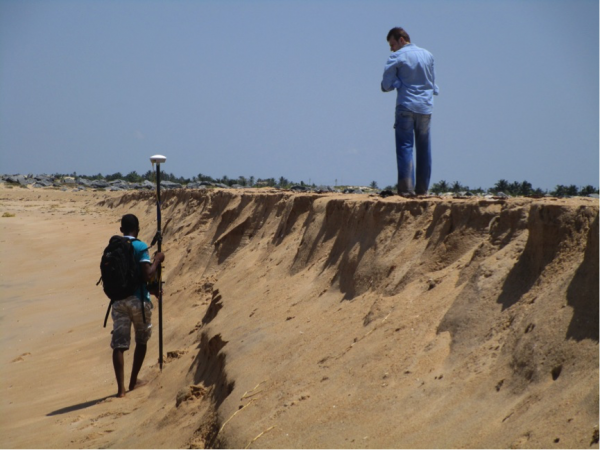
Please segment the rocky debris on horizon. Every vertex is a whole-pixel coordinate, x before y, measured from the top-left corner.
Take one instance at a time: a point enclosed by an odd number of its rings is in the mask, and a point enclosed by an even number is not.
[[[59,188],[63,190],[83,190],[90,189],[94,190],[101,189],[108,191],[149,190],[156,190],[156,184],[148,180],[138,183],[129,182],[121,179],[110,181],[103,179],[91,179],[79,177],[64,176],[21,174],[13,175],[0,175],[0,183],[6,183],[24,186],[33,185],[34,188]],[[196,189],[201,190],[211,188],[234,189],[245,189],[250,187],[237,184],[231,186],[221,183],[205,181],[195,181],[184,185],[164,179],[161,183],[161,189]],[[288,189],[294,192],[312,192],[317,193],[342,192],[330,186],[319,186],[315,188],[307,186],[294,185]],[[343,192],[348,193],[371,193],[376,191],[370,188],[349,186]]]
[[[156,184],[148,180],[138,183],[130,182],[122,179],[110,181],[103,179],[91,179],[79,177],[43,175],[31,175],[16,174],[14,175],[0,175],[0,183],[6,183],[23,186],[33,185],[34,188],[42,188],[46,187],[59,188],[66,191],[70,188],[74,190],[101,189],[108,191],[147,190],[152,190],[156,189]],[[245,188],[238,185],[230,186],[220,183],[216,183],[204,181],[198,181],[192,182],[186,185],[166,180],[161,180],[161,188],[166,190],[173,189],[193,189],[224,188],[228,189],[235,188]]]
[[[142,190],[152,190],[156,189],[156,184],[148,180],[138,183],[130,182],[122,179],[110,181],[103,179],[91,179],[79,177],[43,175],[31,175],[16,174],[14,175],[0,175],[0,183],[8,183],[23,186],[33,185],[36,188],[51,187],[65,189],[71,188],[75,190],[96,189],[103,189],[109,191]],[[171,189],[196,189],[219,188],[231,189],[232,188],[246,188],[243,186],[237,185],[229,186],[225,184],[205,181],[195,181],[186,185],[166,180],[161,180],[161,188],[166,190]]]
[[[35,188],[45,188],[52,187],[67,191],[70,187],[74,190],[97,189],[103,189],[109,191],[142,190],[155,190],[156,184],[148,180],[138,183],[134,183],[123,180],[118,180],[108,181],[104,179],[90,179],[79,177],[62,176],[62,177],[43,174],[41,175],[31,175],[16,174],[14,175],[0,175],[0,183],[8,183],[23,186],[27,186],[31,185]],[[181,184],[168,181],[161,181],[161,188],[166,189],[176,189],[185,188]],[[202,189],[213,184],[203,182],[202,187],[197,183],[190,183],[186,188],[198,188]],[[223,184],[218,187],[228,187]]]
[[[48,187],[54,185],[54,177],[45,174],[41,175],[26,175],[18,174],[16,175],[4,175],[0,178],[2,182],[7,182],[24,186],[30,185],[34,185],[34,187]]]
[[[344,195],[345,194],[364,194],[365,192],[360,188],[356,188],[352,187],[351,189],[350,187],[343,190]]]
[[[295,185],[294,185],[290,187],[290,190],[296,192],[309,192],[310,190],[310,188],[305,186]]]

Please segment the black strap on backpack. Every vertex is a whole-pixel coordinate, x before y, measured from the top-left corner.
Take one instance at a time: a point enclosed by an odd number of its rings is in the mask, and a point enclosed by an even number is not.
[[[109,316],[110,310],[112,306],[113,301],[111,299],[105,316],[104,323],[103,327],[106,328],[107,322]],[[145,318],[144,321],[145,323]]]

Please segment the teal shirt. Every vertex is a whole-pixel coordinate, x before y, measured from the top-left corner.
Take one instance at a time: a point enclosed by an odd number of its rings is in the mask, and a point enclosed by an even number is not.
[[[151,264],[151,262],[148,250],[148,245],[142,241],[138,240],[134,240],[133,236],[124,236],[132,240],[133,240],[132,244],[134,248],[134,252],[136,260],[140,263],[147,263]],[[151,302],[150,295],[148,290],[146,281],[142,281],[140,287],[135,291],[134,295],[140,299],[146,301]]]

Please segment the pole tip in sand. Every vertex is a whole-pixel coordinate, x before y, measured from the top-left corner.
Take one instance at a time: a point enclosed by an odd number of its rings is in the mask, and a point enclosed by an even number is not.
[[[152,164],[160,164],[165,163],[167,158],[165,156],[161,155],[155,155],[151,157],[150,160]]]

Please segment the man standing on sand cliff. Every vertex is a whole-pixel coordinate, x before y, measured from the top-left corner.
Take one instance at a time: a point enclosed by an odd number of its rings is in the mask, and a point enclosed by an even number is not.
[[[407,197],[427,194],[431,173],[431,151],[430,124],[433,107],[433,95],[438,95],[438,88],[435,82],[434,59],[430,52],[411,43],[408,33],[400,27],[395,27],[388,32],[387,39],[392,53],[385,66],[381,87],[383,93],[397,89],[395,120],[395,135],[398,172],[398,194]],[[413,163],[413,146],[416,140],[416,184]]]
[[[139,287],[131,297],[112,302],[112,311],[113,327],[111,345],[113,349],[113,362],[118,388],[117,397],[125,397],[126,393],[124,381],[124,352],[129,349],[131,338],[131,326],[133,322],[136,344],[132,369],[129,386],[130,391],[147,383],[137,378],[146,354],[147,343],[151,335],[152,327],[151,323],[152,305],[147,283],[152,280],[158,268],[164,259],[164,254],[159,252],[155,255],[153,263],[150,259],[147,244],[137,239],[139,232],[139,220],[134,214],[127,214],[122,217],[120,230],[124,236],[132,241],[135,259],[139,265],[142,278]],[[142,303],[144,308],[144,316],[142,312]]]

